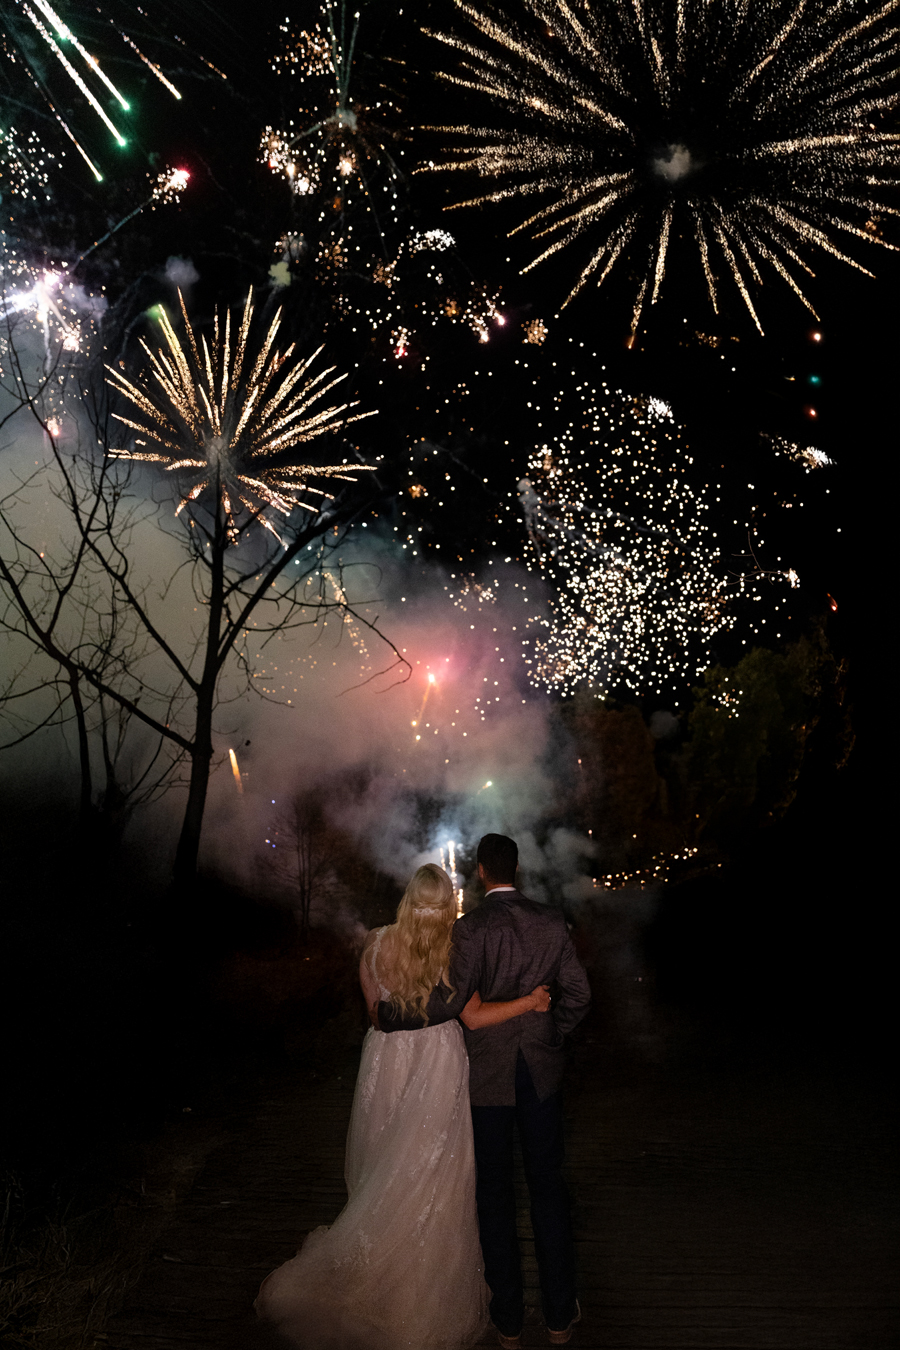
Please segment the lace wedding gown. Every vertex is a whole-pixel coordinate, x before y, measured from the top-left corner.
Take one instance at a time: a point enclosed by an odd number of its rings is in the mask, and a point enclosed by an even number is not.
[[[487,1325],[488,1290],[484,1282],[475,1204],[475,1171],[468,1089],[468,1065],[461,1027],[455,1019],[388,1034],[370,1028],[365,1037],[347,1141],[345,1171],[349,1201],[332,1226],[311,1232],[299,1253],[265,1279],[255,1305],[260,1316],[276,1325],[289,1344],[307,1350],[463,1350],[474,1343]],[[384,1000],[389,997],[377,967],[382,928],[367,956]]]

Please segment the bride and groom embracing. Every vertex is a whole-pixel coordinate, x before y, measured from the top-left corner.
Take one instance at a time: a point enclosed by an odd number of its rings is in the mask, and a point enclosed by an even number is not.
[[[299,1253],[264,1280],[255,1305],[260,1316],[275,1326],[287,1345],[305,1350],[462,1350],[479,1340],[491,1319],[506,1350],[519,1348],[525,1311],[513,1179],[513,1125],[518,1128],[529,1191],[544,1320],[550,1344],[567,1344],[579,1315],[568,1199],[562,1175],[563,1147],[561,1097],[564,1037],[589,1010],[590,990],[560,911],[530,901],[515,888],[518,846],[506,836],[488,834],[477,847],[478,873],[486,892],[481,905],[458,920],[451,878],[433,863],[417,869],[399,905],[395,923],[367,934],[359,975],[372,1023],[364,1042],[347,1141],[345,1171],[349,1202],[332,1226],[311,1232]]]

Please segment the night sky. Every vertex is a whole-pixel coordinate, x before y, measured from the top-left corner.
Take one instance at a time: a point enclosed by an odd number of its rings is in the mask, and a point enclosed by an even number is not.
[[[631,332],[635,294],[647,272],[643,234],[599,287],[589,283],[564,309],[592,231],[527,270],[540,247],[527,231],[511,233],[536,206],[513,199],[455,210],[484,186],[474,175],[415,171],[447,154],[445,133],[457,123],[486,126],[491,100],[435,77],[456,69],[454,52],[423,30],[461,23],[450,0],[362,3],[341,131],[327,73],[326,8],[303,1],[147,5],[58,1],[56,10],[129,103],[127,110],[59,36],[125,144],[120,147],[19,2],[6,0],[0,53],[0,555],[6,1024],[17,1026],[8,1077],[22,1083],[9,1145],[36,1203],[96,1184],[106,1144],[161,1125],[181,1128],[188,1105],[250,1099],[268,1055],[317,1074],[345,1064],[360,1031],[354,964],[362,932],[387,920],[414,866],[441,860],[473,901],[474,846],[486,830],[515,834],[530,893],[567,908],[598,993],[580,1064],[640,1056],[622,1031],[638,979],[643,1009],[667,1036],[680,1017],[705,1017],[705,1036],[678,1053],[724,1058],[743,1035],[774,1059],[822,1051],[876,1064],[888,981],[881,856],[887,835],[882,786],[889,717],[899,234],[884,203],[870,228],[892,247],[840,239],[875,279],[814,248],[804,284],[817,320],[772,270],[750,288],[764,336],[712,249],[721,302],[714,315],[693,236],[676,221],[657,303]],[[72,525],[54,490],[58,466],[78,462],[87,473],[101,462],[95,439],[108,409],[135,414],[124,396],[109,404],[104,366],[139,384],[162,340],[161,311],[182,335],[177,288],[196,331],[211,341],[216,312],[237,321],[252,286],[258,314],[251,347],[281,308],[279,346],[336,369],[335,399],[374,413],[332,436],[281,451],[274,470],[345,460],[374,466],[336,507],[346,528],[313,537],[291,566],[312,565],[308,608],[269,638],[259,608],[223,671],[213,725],[198,882],[171,888],[187,762],[131,719],[105,793],[100,701],[89,701],[89,756],[95,779],[79,811],[79,747],[63,668],[39,653],[29,667],[11,579],[30,566],[51,579]],[[211,518],[208,493],[174,516],[190,481],[156,463],[129,462],[128,573],[174,651],[187,652],[209,607],[184,564]],[[135,644],[105,670],[132,695],[140,678],[142,711],[190,736],[196,701],[186,696],[154,641]],[[716,117],[730,71],[711,45],[685,123],[711,163],[729,150]],[[695,533],[640,609],[616,608],[680,511]],[[299,832],[321,840],[321,899],[297,899],[278,850]],[[246,519],[222,566],[248,579],[280,558],[281,542]],[[682,130],[662,130],[656,147],[645,93],[628,80],[620,93],[652,155],[681,146]],[[14,413],[16,353],[32,381],[60,360],[39,411]],[[82,655],[110,617],[104,602],[73,592]],[[608,592],[566,629],[594,560],[614,560]],[[868,131],[896,132],[896,81],[880,90]],[[734,670],[758,680],[746,723],[730,721],[742,695]],[[725,605],[705,607],[706,566],[726,581]],[[299,511],[277,518],[286,548],[311,519]],[[104,424],[109,445],[139,450],[135,429]],[[187,173],[167,200],[151,200],[162,178]],[[333,5],[347,45],[355,9]],[[597,147],[584,129],[579,153],[588,166]],[[331,608],[317,623],[316,587]]]
[[[409,589],[432,617],[460,609],[500,566],[512,568],[505,587],[531,586],[528,621],[552,608],[554,578],[537,579],[519,498],[530,455],[578,423],[586,393],[606,385],[643,408],[650,397],[666,404],[666,424],[692,457],[691,484],[710,503],[722,565],[760,600],[730,599],[731,625],[721,626],[665,678],[610,668],[599,682],[610,696],[638,703],[644,715],[686,707],[692,683],[706,664],[733,665],[754,643],[777,649],[824,620],[836,660],[849,659],[851,700],[859,727],[878,716],[880,631],[871,603],[885,569],[890,528],[883,491],[890,391],[896,359],[893,325],[898,264],[893,252],[862,246],[875,280],[818,250],[807,288],[818,322],[773,273],[752,293],[766,335],[760,336],[735,287],[720,281],[720,314],[713,315],[691,242],[676,231],[661,295],[629,337],[632,301],[642,262],[628,254],[599,290],[590,284],[563,310],[574,271],[568,248],[526,273],[536,247],[524,234],[507,235],[523,218],[517,201],[448,211],[473,191],[472,177],[413,171],[441,153],[440,123],[486,117],[483,99],[435,79],[434,68],[455,58],[423,30],[454,22],[448,4],[364,8],[350,70],[349,103],[359,111],[368,200],[353,174],[342,184],[333,153],[309,193],[297,193],[259,150],[265,129],[308,128],[307,146],[330,111],[327,79],[310,76],[308,34],[326,31],[319,7],[262,5],[229,19],[203,5],[140,11],[122,3],[88,16],[73,6],[61,10],[131,101],[127,112],[106,92],[100,104],[121,126],[126,144],[119,148],[22,13],[12,10],[5,60],[7,294],[13,294],[44,266],[65,267],[71,280],[107,303],[82,346],[92,371],[110,359],[132,374],[141,364],[139,340],[157,341],[156,304],[173,305],[179,279],[195,325],[208,327],[215,308],[239,306],[251,285],[268,312],[283,306],[283,331],[307,351],[321,341],[362,407],[379,413],[354,428],[352,441],[361,457],[379,465],[380,496],[366,513],[378,563],[389,567],[384,600],[395,607]],[[542,700],[520,663],[536,633],[503,613],[495,632],[528,700]],[[158,175],[175,168],[191,175],[176,200],[140,209]],[[819,448],[833,463],[812,473],[777,450],[787,444]],[[405,655],[426,670],[438,656],[401,629],[397,640]],[[453,232],[447,252],[416,252],[412,241],[434,230]],[[103,179],[95,178],[58,124],[63,116]],[[346,547],[362,566],[366,545],[360,521]],[[140,481],[156,502],[166,494],[151,474]],[[754,522],[756,556],[748,560],[746,526]],[[333,18],[350,32],[354,17],[337,6]],[[577,673],[556,691],[573,695],[584,676]],[[546,334],[541,343],[524,341],[536,325]],[[881,103],[878,126],[887,129],[891,111]]]

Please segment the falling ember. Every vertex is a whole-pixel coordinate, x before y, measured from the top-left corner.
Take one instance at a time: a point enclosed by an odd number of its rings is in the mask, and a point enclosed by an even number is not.
[[[420,724],[428,701],[429,694],[432,688],[436,683],[436,677],[433,672],[429,672],[427,679],[425,691],[421,705],[415,719],[411,722],[414,728]],[[417,735],[416,740],[421,739]]]
[[[243,785],[236,755],[234,749],[229,749],[229,757],[233,775],[239,795],[243,795]]]
[[[157,78],[169,91],[175,99],[182,100],[182,95],[178,90],[156,65],[146,57],[129,36],[122,29],[116,29],[124,41],[131,47]]]

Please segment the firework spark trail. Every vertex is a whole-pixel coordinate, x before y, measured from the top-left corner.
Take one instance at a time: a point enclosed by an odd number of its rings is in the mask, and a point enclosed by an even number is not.
[[[33,0],[36,6],[54,26],[59,36],[72,44],[83,58],[90,69],[94,72],[116,99],[124,111],[129,111],[130,105],[124,97],[102,69],[97,59],[88,52],[75,35],[45,0]]]
[[[409,137],[397,95],[383,85],[374,90],[369,83],[374,61],[363,71],[361,24],[366,14],[341,0],[321,0],[318,22],[299,32],[287,20],[281,25],[282,45],[269,64],[274,72],[290,80],[294,114],[284,125],[263,127],[259,145],[259,160],[288,183],[297,203],[298,230],[275,245],[282,259],[269,270],[277,285],[290,285],[293,264],[306,255],[322,278],[336,312],[385,333],[395,360],[428,361],[422,338],[425,330],[445,321],[470,326],[482,344],[488,342],[495,327],[506,324],[499,307],[499,290],[478,282],[458,258],[440,256],[455,248],[454,238],[444,229],[406,231],[399,211],[404,143]],[[363,276],[368,282],[361,297],[360,282]]]
[[[10,321],[13,316],[31,315],[43,341],[45,356],[45,370],[49,370],[56,340],[66,353],[80,351],[84,333],[93,329],[94,320],[105,304],[99,297],[92,297],[71,279],[66,269],[49,267],[37,268],[14,250],[4,249],[0,255],[0,269],[4,282],[3,296],[0,300],[0,318]],[[63,384],[55,392],[61,396]],[[0,346],[1,351],[6,345],[5,340]]]
[[[36,268],[13,250],[4,249],[0,264],[4,282],[3,296],[0,300],[0,317],[4,318],[33,310],[43,337],[46,357],[49,362],[51,351],[50,315],[55,317],[64,350],[72,352],[80,348],[82,335],[78,319],[65,316],[60,304],[67,302],[71,308],[84,308],[83,292],[73,279],[81,262],[148,206],[171,203],[177,200],[191,177],[185,170],[168,169],[155,176],[150,196],[91,245],[73,264],[60,267]],[[7,280],[19,282],[24,278],[28,279],[25,285],[7,284]]]
[[[422,720],[431,690],[436,682],[436,677],[433,673],[429,673],[427,679],[425,692],[419,709],[415,717],[412,722],[412,726],[415,728],[421,725]],[[417,741],[421,739],[420,734],[415,737]]]
[[[463,914],[463,889],[455,886],[457,876],[456,857],[455,851],[456,845],[454,840],[449,840],[446,845],[446,855],[444,845],[439,846],[440,866],[447,872],[454,887],[457,904],[457,918]]]
[[[94,162],[58,106],[72,101],[68,94],[55,98],[47,82],[48,74],[55,66],[49,66],[29,35],[29,25],[35,29],[52,53],[59,65],[112,135],[119,147],[126,147],[128,140],[106,111],[110,95],[124,113],[133,115],[132,104],[105,71],[101,62],[86,46],[49,0],[17,0],[7,6],[3,52],[17,73],[15,78],[27,81],[27,95],[15,90],[9,100],[11,108],[19,106],[29,113],[28,95],[34,90],[60,129],[71,142],[98,182],[103,182],[104,175]],[[113,18],[107,19],[119,39],[128,45],[177,100],[183,96],[164,73],[138,46]],[[228,78],[200,54],[188,47],[191,57],[213,70],[223,79]],[[74,53],[82,59],[88,70],[81,73],[76,67]],[[2,135],[7,138],[15,129],[6,125]],[[176,33],[169,35],[183,46],[188,46]],[[28,22],[20,27],[19,14]],[[74,110],[70,107],[67,115],[71,118]],[[95,10],[103,17],[99,4]]]
[[[89,167],[97,182],[103,182],[103,176],[88,155],[69,126],[59,113],[52,101],[36,79],[34,74],[26,64],[22,63],[26,75],[40,96],[46,99],[47,104],[54,119]]]
[[[168,350],[152,351],[142,339],[141,343],[150,371],[138,385],[110,366],[108,383],[143,415],[144,422],[116,413],[114,418],[137,433],[135,447],[154,443],[158,449],[116,449],[111,452],[119,458],[162,464],[168,472],[189,471],[194,480],[184,491],[176,515],[210,489],[223,510],[229,538],[236,543],[240,533],[237,518],[242,508],[283,543],[266,513],[271,509],[287,519],[297,506],[317,514],[321,504],[302,501],[300,493],[326,499],[332,495],[308,482],[316,476],[354,482],[356,472],[373,471],[372,466],[279,464],[291,448],[337,430],[372,413],[350,413],[356,401],[316,409],[316,405],[347,375],[328,380],[335,367],[307,375],[321,348],[304,361],[291,364],[294,344],[283,353],[274,347],[282,315],[279,308],[250,367],[249,336],[255,308],[250,291],[236,337],[232,343],[230,311],[221,324],[217,310],[212,347],[204,335],[196,336],[178,292],[188,345],[180,341],[165,311],[160,308],[159,319]]]
[[[815,446],[803,446],[780,437],[763,434],[762,440],[770,443],[774,450],[778,453],[786,455],[795,462],[802,464],[806,472],[833,465],[834,461],[824,452]]]
[[[26,3],[23,7],[25,13],[54,52],[63,67],[94,109],[97,114],[110,131],[120,147],[124,147],[127,142],[108,116],[96,97],[69,61],[52,35],[30,7]]]
[[[66,319],[51,292],[62,283],[63,274],[46,269],[28,290],[14,292],[0,301],[0,316],[4,317],[34,309],[45,332],[45,340],[49,344],[49,331],[47,327],[48,313],[52,312],[57,319],[65,339],[75,331]]]
[[[138,56],[177,100],[182,100],[182,95],[178,90],[156,65],[141,51],[130,37],[117,27],[116,30],[122,38],[135,52]]]
[[[522,198],[537,205],[512,232],[528,229],[544,246],[529,267],[580,243],[588,250],[566,304],[593,278],[600,286],[616,264],[627,261],[642,273],[632,318],[635,332],[649,291],[651,305],[658,302],[673,248],[680,238],[694,238],[713,310],[719,310],[715,268],[723,264],[759,329],[761,325],[751,294],[769,267],[812,311],[812,305],[793,269],[811,270],[803,254],[820,249],[863,271],[869,271],[835,243],[836,233],[894,248],[880,233],[880,218],[900,215],[893,197],[900,160],[900,137],[879,123],[897,108],[895,73],[900,32],[896,0],[862,15],[852,4],[813,0],[682,0],[676,5],[609,0],[521,0],[516,18],[490,1],[455,0],[469,27],[458,33],[431,30],[458,58],[441,76],[492,108],[491,125],[445,125],[429,128],[448,138],[444,157],[426,168],[477,175],[485,185],[457,207]]]
[[[179,200],[190,179],[188,171],[181,169],[168,169],[156,175],[151,195],[129,213],[84,251],[72,266],[72,272],[92,253],[106,242],[124,226],[149,206],[154,207],[158,204],[171,204]]]

